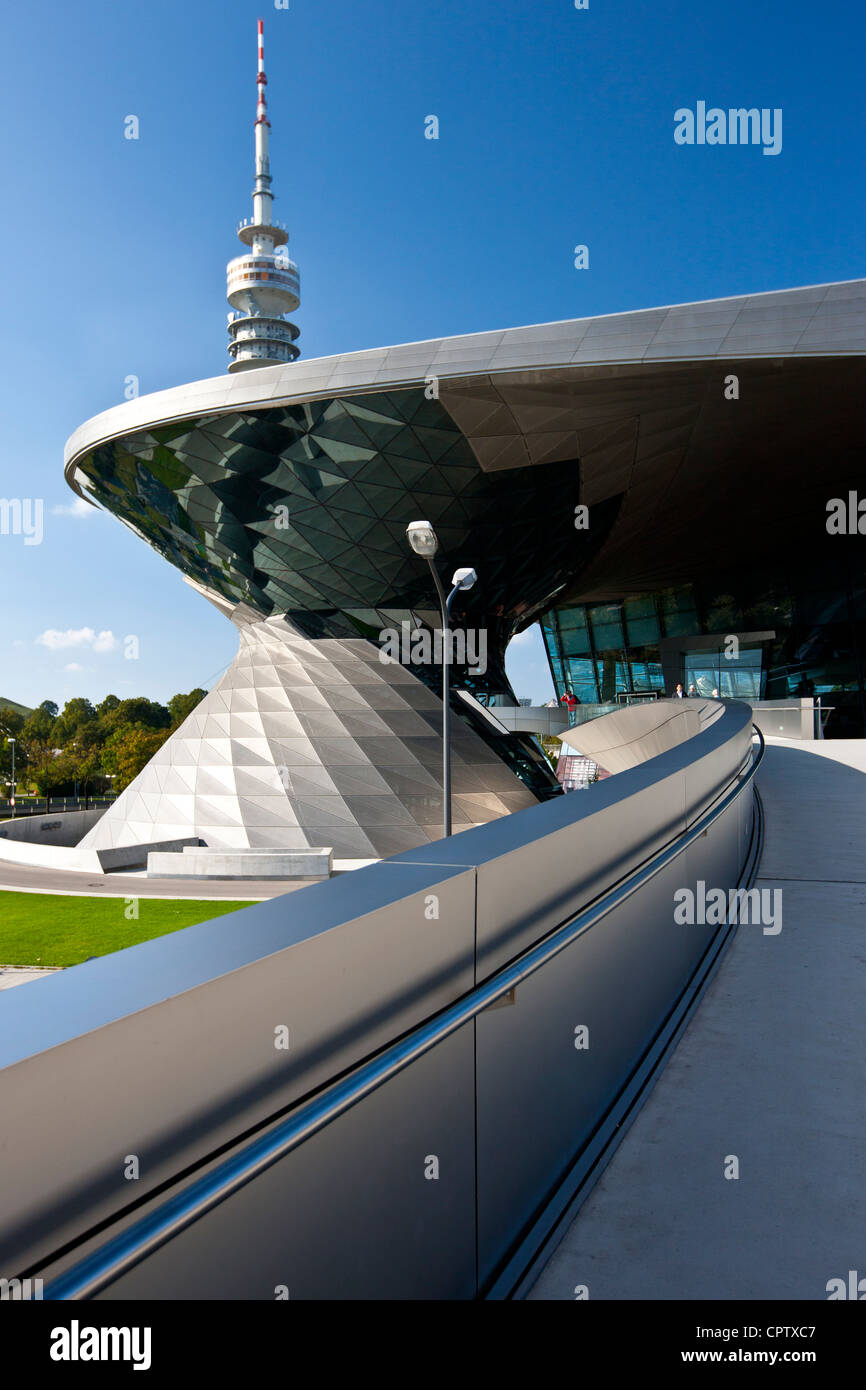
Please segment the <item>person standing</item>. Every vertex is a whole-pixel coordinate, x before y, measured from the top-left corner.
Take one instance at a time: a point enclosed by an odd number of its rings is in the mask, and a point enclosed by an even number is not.
[[[574,726],[576,706],[578,702],[571,688],[567,687],[566,691],[561,698],[561,703],[565,706],[568,717],[569,727]]]

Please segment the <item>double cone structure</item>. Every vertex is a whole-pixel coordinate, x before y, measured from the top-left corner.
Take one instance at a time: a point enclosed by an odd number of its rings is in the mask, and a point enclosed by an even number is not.
[[[381,660],[379,649],[368,641],[307,640],[280,617],[264,620],[244,606],[230,614],[240,633],[240,652],[229,670],[86,837],[80,848],[99,849],[199,836],[209,847],[297,849],[328,846],[341,859],[381,858],[415,847],[441,835],[441,702],[408,669]],[[452,761],[454,829],[459,830],[534,804],[534,797],[471,731],[461,726],[454,733]]]
[[[444,580],[457,565],[476,569],[479,583],[457,601],[454,623],[484,640],[485,660],[453,667],[455,829],[517,811],[559,791],[549,763],[531,736],[507,733],[482,706],[516,702],[504,669],[509,639],[543,616],[556,680],[580,677],[592,700],[631,686],[678,679],[708,630],[779,648],[812,620],[813,592],[821,594],[823,631],[865,711],[864,566],[854,493],[864,477],[862,403],[866,381],[866,283],[859,281],[498,331],[298,362],[297,329],[285,317],[300,302],[296,267],[279,255],[288,233],[272,218],[262,29],[260,24],[254,213],[238,234],[250,252],[229,265],[231,375],[132,400],[86,423],[67,444],[67,479],[75,491],[119,516],[237,624],[241,650],[229,671],[85,839],[86,847],[113,847],[197,836],[216,848],[332,847],[339,858],[376,858],[425,844],[441,827],[441,668],[409,653],[406,667],[379,658],[399,630],[438,627],[438,603],[430,572],[406,545],[406,524],[426,518],[438,533]],[[827,498],[848,499],[855,520],[847,535],[827,533]],[[809,643],[800,638],[786,681],[802,679]],[[700,579],[707,593],[703,619],[683,592]]]

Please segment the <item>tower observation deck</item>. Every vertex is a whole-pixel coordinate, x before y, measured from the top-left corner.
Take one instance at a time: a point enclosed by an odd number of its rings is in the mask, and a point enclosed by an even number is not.
[[[288,231],[284,225],[274,221],[268,146],[270,123],[267,117],[263,40],[263,21],[258,20],[257,108],[255,126],[255,184],[253,192],[253,216],[238,225],[238,238],[249,249],[227,264],[227,299],[233,310],[228,317],[230,373],[266,366],[292,362],[299,356],[298,327],[285,316],[300,307],[300,289],[298,267],[287,255]]]

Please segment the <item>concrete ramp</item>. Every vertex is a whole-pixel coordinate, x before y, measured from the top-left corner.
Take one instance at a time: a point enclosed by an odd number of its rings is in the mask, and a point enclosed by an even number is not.
[[[782,929],[774,934],[742,924],[664,1073],[528,1297],[572,1301],[582,1286],[591,1300],[825,1300],[850,1269],[864,1273],[866,1118],[863,1101],[866,1043],[866,869],[866,743],[861,741],[771,744],[757,777],[765,813],[765,845],[755,887],[781,896]]]

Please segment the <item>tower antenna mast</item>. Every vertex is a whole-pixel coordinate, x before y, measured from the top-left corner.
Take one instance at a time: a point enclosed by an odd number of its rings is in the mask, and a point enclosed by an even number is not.
[[[240,223],[237,235],[248,250],[227,264],[227,298],[233,312],[228,315],[230,373],[292,362],[300,355],[296,342],[300,330],[286,317],[300,306],[300,288],[298,268],[283,249],[288,243],[288,229],[274,219],[269,156],[270,123],[267,114],[266,78],[264,60],[264,24],[259,18],[257,36],[256,114],[254,127],[255,147],[255,180],[253,192],[253,217]]]

